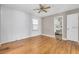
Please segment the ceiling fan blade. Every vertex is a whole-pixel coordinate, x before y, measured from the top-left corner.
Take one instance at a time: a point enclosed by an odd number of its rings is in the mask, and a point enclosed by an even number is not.
[[[42,12],[41,11],[40,9],[38,13]]]
[[[47,11],[43,9],[43,11],[47,13]]]
[[[35,10],[41,10],[39,9],[32,9]]]
[[[43,8],[45,9],[48,9],[52,7],[49,6],[47,7]]]
[[[42,6],[43,8],[42,4],[39,4],[41,8]]]

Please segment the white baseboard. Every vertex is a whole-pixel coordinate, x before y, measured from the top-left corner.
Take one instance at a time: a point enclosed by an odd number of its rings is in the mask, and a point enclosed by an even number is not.
[[[17,40],[12,40],[4,42],[0,42],[0,45],[3,44],[15,41],[21,40],[27,38],[37,36],[42,34],[37,34],[39,35],[31,35],[20,38],[16,39]]]
[[[0,45],[3,44],[10,42],[11,42],[24,39],[27,38],[36,36],[41,35],[42,35],[50,37],[55,37],[55,35],[51,35],[45,34],[39,34],[37,35],[31,35],[20,38],[18,38],[18,39],[5,42],[0,43]],[[64,38],[62,39],[66,40],[68,39]]]
[[[42,34],[43,35],[51,37],[55,37],[55,35],[54,35]],[[63,40],[67,40],[67,38],[62,38]]]
[[[51,37],[55,37],[55,35],[54,35],[42,34],[42,35]]]

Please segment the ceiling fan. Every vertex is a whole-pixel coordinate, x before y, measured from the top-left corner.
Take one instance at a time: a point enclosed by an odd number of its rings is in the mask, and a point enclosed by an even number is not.
[[[35,12],[37,9],[38,13],[43,12],[47,13],[47,9],[50,9],[51,7],[45,4],[39,4],[39,8],[33,9]]]

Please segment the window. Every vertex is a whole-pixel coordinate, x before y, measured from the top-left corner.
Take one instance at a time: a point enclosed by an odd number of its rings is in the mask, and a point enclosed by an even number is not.
[[[38,30],[38,20],[36,19],[32,19],[33,28],[31,29],[35,30]]]

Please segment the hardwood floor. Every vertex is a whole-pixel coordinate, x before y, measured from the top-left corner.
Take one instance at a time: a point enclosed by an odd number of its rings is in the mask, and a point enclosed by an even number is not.
[[[32,37],[17,41],[8,43],[2,45],[2,47],[8,47],[8,49],[2,50],[0,50],[0,53],[3,54],[79,54],[79,44],[77,42],[66,40],[58,40],[52,37],[45,36],[41,35],[33,37]]]

